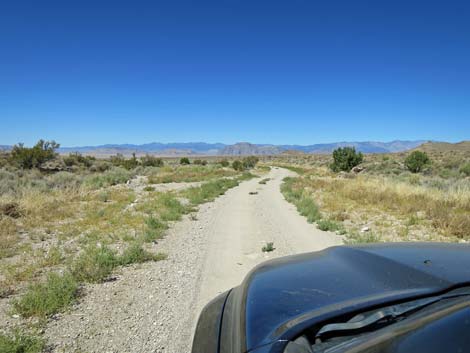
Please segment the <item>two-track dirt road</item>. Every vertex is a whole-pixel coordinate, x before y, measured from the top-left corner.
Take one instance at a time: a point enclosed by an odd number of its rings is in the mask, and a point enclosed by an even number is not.
[[[216,295],[239,284],[244,277],[255,265],[270,258],[318,250],[341,243],[341,237],[331,233],[320,231],[298,214],[294,206],[286,202],[279,190],[284,177],[292,175],[290,171],[274,167],[265,177],[270,179],[265,185],[259,184],[260,179],[253,179],[243,183],[212,202],[201,206],[195,221],[188,218],[175,224],[158,247],[169,254],[168,260],[123,269],[116,281],[94,286],[87,289],[87,294],[72,312],[49,324],[46,334],[50,341],[54,343],[56,352],[79,350],[89,352],[156,352],[179,353],[189,352],[192,336],[198,315],[203,306]],[[274,242],[275,251],[264,254],[260,249],[267,242]]]

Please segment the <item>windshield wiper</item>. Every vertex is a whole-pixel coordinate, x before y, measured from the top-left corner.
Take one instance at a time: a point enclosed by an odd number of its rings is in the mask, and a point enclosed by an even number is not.
[[[367,329],[376,324],[389,323],[396,321],[399,318],[409,313],[420,309],[424,307],[442,300],[447,299],[464,296],[470,296],[470,291],[462,292],[457,291],[438,296],[430,297],[391,306],[360,314],[355,316],[347,322],[328,324],[322,327],[316,334],[315,338],[321,342],[321,337],[328,333],[347,333]]]

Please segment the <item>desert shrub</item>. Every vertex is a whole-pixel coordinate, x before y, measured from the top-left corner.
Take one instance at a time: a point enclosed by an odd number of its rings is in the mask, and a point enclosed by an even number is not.
[[[142,166],[147,167],[163,167],[164,165],[164,163],[162,159],[161,158],[157,158],[153,156],[149,155],[145,155],[147,156],[141,157],[141,162]]]
[[[338,223],[332,220],[322,219],[317,221],[317,228],[323,231],[337,231],[341,233],[345,232],[344,231],[343,227]]]
[[[421,172],[423,168],[430,163],[430,160],[428,156],[425,152],[419,151],[414,151],[408,155],[405,160],[404,163],[406,167],[410,172],[415,173]]]
[[[145,219],[146,229],[144,233],[144,239],[142,239],[146,242],[151,242],[156,240],[162,238],[163,234],[164,231],[168,228],[167,224],[161,221],[157,218],[153,216],[149,216],[149,217]]]
[[[92,172],[103,172],[109,170],[112,166],[112,164],[110,162],[102,160],[98,160],[93,163],[89,170]]]
[[[274,245],[274,243],[272,242],[268,242],[261,248],[262,252],[271,252],[275,250]]]
[[[250,156],[243,158],[243,160],[242,161],[244,169],[251,169],[255,167],[259,160],[259,158],[255,156]]]
[[[125,160],[122,162],[122,167],[123,167],[128,170],[130,170],[136,168],[138,165],[139,167],[139,162],[136,157],[135,153],[133,153],[131,158],[127,159],[123,159]]]
[[[63,189],[71,189],[80,187],[83,181],[83,177],[78,174],[67,172],[59,172],[50,175],[45,178],[46,183],[48,188]]]
[[[43,340],[39,337],[26,334],[16,330],[14,333],[8,334],[0,333],[0,352],[5,353],[39,353],[43,351],[45,344]]]
[[[297,208],[297,209],[301,215],[306,217],[308,222],[312,223],[320,219],[321,219],[321,214],[317,205],[311,196],[303,195],[302,196],[298,201],[296,204]]]
[[[466,163],[460,167],[459,171],[466,176],[470,176],[470,163]]]
[[[89,245],[79,256],[72,265],[72,274],[78,281],[93,282],[100,282],[109,276],[118,263],[115,251],[105,246]]]
[[[228,167],[230,164],[228,160],[224,159],[220,161],[221,166],[224,167]]]
[[[131,244],[128,248],[124,250],[123,254],[119,258],[119,264],[124,266],[136,263],[142,263],[150,261],[157,261],[165,259],[166,255],[161,253],[153,254],[147,251],[143,248],[141,244],[135,242],[135,243]]]
[[[77,152],[73,152],[68,155],[63,157],[63,160],[66,166],[82,166],[88,168],[92,166],[94,161],[96,160],[96,158],[91,156],[84,156]]]
[[[0,195],[7,195],[7,194],[11,195],[15,194],[16,191],[18,186],[19,180],[18,182],[18,177],[16,174],[6,170],[0,169]]]
[[[237,171],[241,171],[245,170],[245,168],[243,164],[240,160],[234,160],[232,164],[232,168]]]
[[[284,179],[284,182],[281,186],[281,191],[288,202],[290,202],[294,204],[301,215],[306,217],[308,222],[312,223],[320,219],[321,219],[321,214],[317,205],[311,196],[304,193],[302,188],[298,188],[294,185],[300,178],[294,178],[288,177]]]
[[[460,174],[459,170],[444,168],[445,169],[441,169],[438,174],[441,178],[447,179],[452,178],[457,178],[461,175]]]
[[[14,309],[23,316],[27,317],[34,316],[45,317],[56,313],[62,310],[74,302],[77,295],[78,285],[75,279],[70,273],[67,272],[61,275],[56,273],[50,273],[47,278],[46,282],[31,285],[26,292],[18,301],[14,302]]]
[[[238,185],[238,181],[233,179],[219,179],[221,180],[212,181],[204,184],[199,187],[194,187],[187,189],[184,193],[191,203],[195,205],[214,200],[218,196],[223,194],[229,189]]]
[[[98,189],[103,187],[125,183],[133,177],[134,173],[125,169],[121,167],[114,167],[107,171],[100,174],[92,175],[88,176],[85,180],[86,185],[93,189]]]
[[[124,164],[125,158],[121,153],[117,153],[116,155],[110,157],[109,160],[114,166],[122,166]]]
[[[185,157],[184,157],[180,159],[180,164],[183,165],[189,165],[190,163],[189,158]]]
[[[338,148],[333,151],[333,162],[330,167],[335,172],[344,171],[348,172],[354,167],[360,164],[363,160],[363,154],[360,152],[356,152],[355,147],[345,147],[343,148]]]
[[[29,169],[39,167],[43,163],[50,160],[54,159],[56,156],[55,150],[60,146],[54,141],[48,141],[40,140],[31,148],[25,147],[24,144],[20,143],[14,146],[10,154],[10,158],[11,162],[21,168],[25,169]]]
[[[156,207],[159,211],[160,219],[165,222],[166,221],[177,221],[181,219],[181,216],[187,212],[186,208],[173,194],[169,193],[161,193],[156,199]]]

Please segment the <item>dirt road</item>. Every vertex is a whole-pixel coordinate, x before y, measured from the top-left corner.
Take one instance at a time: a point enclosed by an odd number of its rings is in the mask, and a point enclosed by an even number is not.
[[[285,201],[280,191],[281,180],[292,173],[284,169],[274,168],[265,177],[271,179],[264,185],[259,184],[260,179],[254,179],[243,183],[212,202],[201,206],[196,220],[186,219],[174,225],[158,247],[169,254],[168,260],[123,269],[116,281],[89,287],[84,298],[71,313],[61,315],[47,326],[46,335],[53,344],[56,352],[79,350],[89,352],[155,352],[178,353],[189,352],[193,332],[199,312],[206,303],[219,293],[239,284],[248,271],[260,262],[275,257],[318,250],[341,243],[341,238],[333,233],[324,232],[317,229],[298,214],[294,206]],[[260,249],[267,242],[274,242],[275,251],[264,254]]]

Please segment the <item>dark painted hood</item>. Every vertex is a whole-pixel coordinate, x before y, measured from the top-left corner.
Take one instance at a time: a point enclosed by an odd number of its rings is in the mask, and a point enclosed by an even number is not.
[[[314,326],[332,318],[391,302],[438,293],[457,286],[470,283],[470,246],[458,244],[426,243],[395,243],[353,247],[343,246],[329,248],[323,251],[292,256],[266,262],[255,268],[238,288],[244,306],[241,321],[246,333],[246,351],[279,340],[290,339],[306,328]]]

